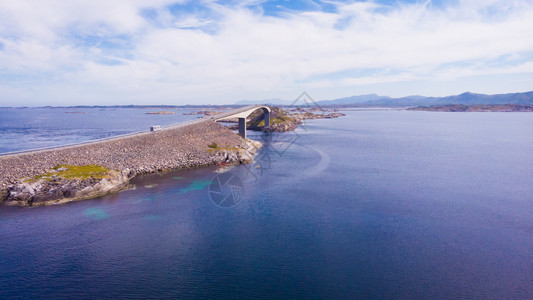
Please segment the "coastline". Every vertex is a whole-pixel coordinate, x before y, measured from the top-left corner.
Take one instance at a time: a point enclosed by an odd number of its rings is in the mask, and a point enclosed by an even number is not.
[[[258,142],[245,140],[224,126],[210,120],[203,120],[198,122],[177,125],[157,132],[148,132],[110,140],[51,149],[0,156],[0,203],[5,203],[9,205],[34,206],[57,204],[92,198],[120,191],[128,187],[129,180],[139,175],[181,169],[200,167],[219,164],[241,164],[253,162],[253,155],[262,145]],[[78,180],[64,180],[58,177],[53,180],[34,179],[61,165],[70,165],[74,166],[93,165],[102,166],[119,173],[118,177],[82,182]],[[207,146],[216,143],[221,148],[213,149]]]

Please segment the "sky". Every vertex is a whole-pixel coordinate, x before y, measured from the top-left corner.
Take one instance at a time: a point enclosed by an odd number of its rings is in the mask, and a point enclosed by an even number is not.
[[[92,105],[159,104],[177,105],[190,104],[230,104],[242,100],[282,99],[293,100],[305,91],[317,101],[372,93],[394,97],[413,95],[444,96],[467,92],[490,94],[533,91],[533,0],[371,0],[365,1],[307,0],[287,1],[235,0],[231,1],[203,0],[196,1],[178,0],[0,0],[0,106]]]

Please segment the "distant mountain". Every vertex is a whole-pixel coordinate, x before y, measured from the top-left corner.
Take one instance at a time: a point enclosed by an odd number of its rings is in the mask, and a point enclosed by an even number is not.
[[[468,92],[458,95],[441,97],[410,96],[398,98],[394,98],[372,94],[368,95],[356,96],[342,98],[331,100],[324,100],[316,102],[320,105],[359,106],[426,106],[439,105],[460,104],[464,105],[497,104],[510,104],[533,105],[533,91],[529,92],[489,95],[472,93]]]

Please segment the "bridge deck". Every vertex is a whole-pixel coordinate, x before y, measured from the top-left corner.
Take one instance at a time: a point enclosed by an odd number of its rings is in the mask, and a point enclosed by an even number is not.
[[[270,124],[270,114],[271,110],[268,106],[260,105],[251,105],[253,106],[248,106],[237,109],[219,114],[218,114],[211,118],[217,121],[222,121],[230,119],[238,119],[238,126],[239,134],[244,138],[246,138],[246,119],[250,114],[259,109],[263,110],[265,114],[264,115],[265,125],[267,128]]]
[[[245,118],[254,111],[261,108],[268,110],[270,113],[270,109],[268,106],[260,105],[250,105],[252,106],[247,106],[218,114],[211,117],[216,121],[221,121],[229,119],[240,118]]]

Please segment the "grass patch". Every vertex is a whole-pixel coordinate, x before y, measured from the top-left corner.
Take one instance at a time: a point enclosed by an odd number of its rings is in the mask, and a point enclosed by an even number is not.
[[[109,174],[110,170],[104,167],[96,165],[85,165],[81,166],[67,165],[60,165],[54,167],[52,171],[42,175],[37,176],[27,181],[36,181],[42,179],[49,181],[55,176],[67,179],[86,179],[91,178],[98,179],[102,179],[106,178]]]
[[[224,150],[231,151],[237,151],[241,148],[235,147],[221,147],[217,145],[215,144],[217,143],[213,143],[213,144],[209,145],[207,151],[212,154],[212,153],[216,153],[216,152]],[[213,145],[214,144],[217,147],[212,147]]]
[[[270,117],[270,125],[289,124],[293,123],[296,121],[287,111],[283,110],[278,107],[273,107],[271,108]],[[266,121],[257,119],[251,123],[250,126],[254,127],[264,127]],[[258,118],[261,116],[262,112],[261,112],[254,117]],[[250,118],[253,119],[255,118]]]
[[[282,124],[292,122],[294,121],[294,119],[290,117],[286,116],[279,116],[275,117],[271,117],[270,120],[270,125]],[[265,125],[265,122],[266,121],[262,120],[256,124],[256,126],[261,127]]]
[[[57,166],[53,168],[53,169],[58,171],[56,175],[62,177],[66,179],[79,179],[94,178],[101,179],[105,178],[108,174],[110,170],[104,167],[96,165],[92,165],[74,166],[60,165],[62,166]]]

